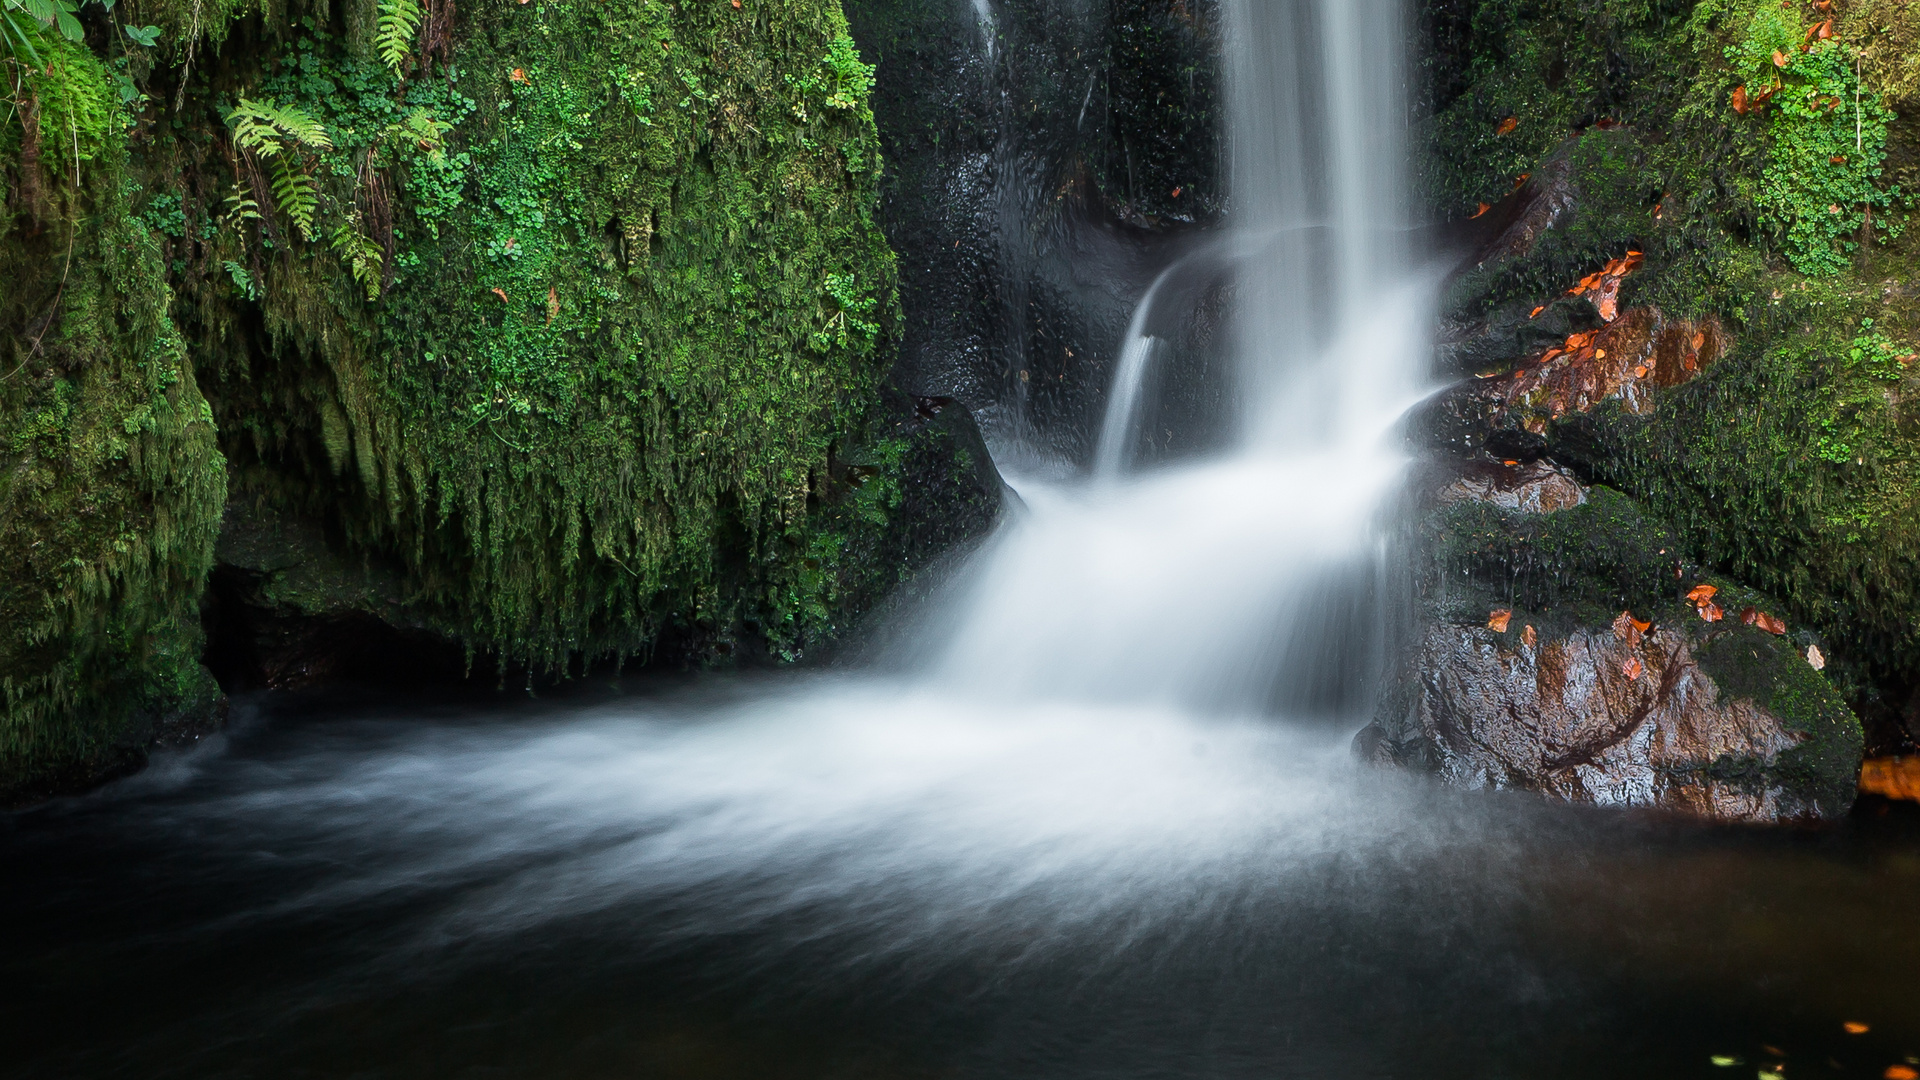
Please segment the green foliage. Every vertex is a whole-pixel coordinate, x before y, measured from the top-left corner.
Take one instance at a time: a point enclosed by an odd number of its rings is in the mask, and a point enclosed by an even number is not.
[[[820,554],[876,529],[882,481],[846,493],[831,464],[864,436],[896,320],[892,256],[872,218],[880,160],[865,97],[872,83],[833,0],[806,0],[768,11],[615,2],[463,8],[455,79],[408,81],[318,21],[305,24],[259,74],[221,92],[300,111],[331,138],[327,149],[292,146],[286,125],[258,116],[259,142],[276,139],[314,182],[314,225],[339,258],[268,246],[240,189],[181,287],[196,326],[237,327],[248,293],[259,296],[268,340],[220,329],[209,381],[241,486],[296,507],[325,509],[355,546],[390,553],[408,566],[412,604],[507,657],[560,667],[576,656],[643,653],[661,640],[744,641],[790,656],[829,631],[853,566]],[[217,205],[231,174],[195,179],[199,205]],[[186,143],[184,158],[219,163]]]
[[[37,107],[38,157],[64,162],[64,168],[53,169],[55,175],[64,175],[70,184],[75,165],[93,160],[120,127],[118,101],[108,69],[83,45],[56,34],[36,21],[27,20],[21,30],[30,55],[38,59],[13,65],[9,80],[15,89],[13,97],[6,102],[7,116],[0,124],[0,154],[11,156],[24,133],[24,108],[30,101]]]
[[[413,38],[417,33],[424,13],[419,0],[378,0],[375,51],[384,65],[397,74],[410,56]]]
[[[124,152],[116,133],[84,169],[77,197],[87,212],[33,235],[15,231],[0,246],[0,355],[6,374],[0,388],[10,467],[0,482],[0,556],[10,569],[0,580],[0,801],[63,771],[80,780],[143,750],[142,711],[170,711],[185,688],[200,694],[198,605],[225,496],[225,473],[208,407],[195,382],[184,337],[167,312],[170,298],[153,233],[130,213],[136,187],[124,180]]]
[[[310,242],[317,238],[315,219],[319,205],[319,190],[310,172],[312,154],[334,148],[324,125],[295,105],[280,105],[271,98],[256,101],[242,97],[227,117],[235,145],[242,151],[264,161],[269,172],[270,193],[275,207],[292,221],[299,234]]]
[[[1819,42],[1809,53],[1798,50],[1792,26],[1770,5],[1761,7],[1743,47],[1730,47],[1728,56],[1744,68],[1755,68],[1755,52],[1768,72],[1775,68],[1771,57],[1778,41],[1786,41],[1787,62],[1773,79],[1774,93],[1765,105],[1772,134],[1771,156],[1764,170],[1757,200],[1763,224],[1775,231],[1789,260],[1800,272],[1819,275],[1839,273],[1848,267],[1862,237],[1874,235],[1877,210],[1880,240],[1897,236],[1900,228],[1886,216],[1899,192],[1882,190],[1878,184],[1886,151],[1887,125],[1893,115],[1857,82],[1851,51],[1834,41]]]

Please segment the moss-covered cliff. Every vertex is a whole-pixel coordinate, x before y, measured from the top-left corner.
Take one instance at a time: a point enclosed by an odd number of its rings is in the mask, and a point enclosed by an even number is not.
[[[26,79],[4,137],[11,192],[0,257],[35,288],[10,295],[4,312],[21,373],[3,387],[22,464],[10,475],[5,534],[33,569],[11,577],[6,767],[39,771],[42,744],[84,756],[103,737],[87,718],[125,715],[124,695],[151,695],[198,673],[196,613],[225,505],[314,523],[340,555],[398,568],[390,602],[405,618],[528,671],[562,672],[599,657],[796,655],[824,641],[928,556],[930,544],[976,534],[999,497],[983,452],[883,386],[897,335],[894,259],[873,217],[881,161],[867,97],[873,73],[855,51],[836,0],[734,3],[391,0],[330,4],[126,0],[77,8],[79,43],[29,21],[66,96]],[[909,488],[940,487],[952,528],[908,521]],[[78,166],[56,165],[65,126],[83,134]]]
[[[1571,334],[1625,335],[1615,326],[1687,327],[1676,348],[1650,340],[1644,370],[1612,373],[1622,385],[1536,415],[1498,410],[1500,456],[1545,454],[1630,495],[1694,557],[1722,574],[1781,598],[1791,624],[1818,629],[1840,653],[1834,672],[1881,750],[1895,749],[1920,732],[1920,429],[1920,236],[1906,226],[1920,171],[1920,12],[1882,0],[1646,2],[1432,0],[1424,7],[1431,39],[1428,189],[1444,215],[1500,240],[1458,281],[1447,306],[1461,374],[1544,368]],[[1605,321],[1592,295],[1568,296],[1568,289],[1633,250],[1645,260],[1618,282],[1617,324]]]

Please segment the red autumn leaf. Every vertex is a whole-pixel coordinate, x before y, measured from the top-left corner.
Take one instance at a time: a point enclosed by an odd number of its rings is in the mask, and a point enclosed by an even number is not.
[[[1622,671],[1629,680],[1637,680],[1644,672],[1644,665],[1638,656],[1630,656],[1622,665]]]
[[[1478,210],[1471,216],[1474,220],[1488,212],[1491,208],[1489,204],[1483,202],[1478,204]]]
[[[1754,625],[1759,617],[1758,609],[1750,605],[1741,610],[1740,615],[1741,622],[1746,625]]]
[[[1746,89],[1743,84],[1733,90],[1731,96],[1731,106],[1736,113],[1743,115],[1748,112],[1748,105]]]
[[[1754,624],[1761,630],[1774,635],[1785,635],[1787,628],[1784,621],[1768,613],[1759,612]]]
[[[1709,623],[1720,621],[1724,613],[1718,605],[1710,601],[1707,601],[1698,605],[1696,609],[1701,619]]]
[[[1516,117],[1509,116],[1499,123],[1496,129],[1496,135],[1503,136],[1510,134],[1517,129],[1518,121]]]
[[[1822,40],[1830,39],[1833,35],[1834,21],[1832,18],[1828,18],[1816,28],[1816,33],[1817,39]]]
[[[1486,626],[1499,633],[1506,633],[1512,616],[1511,609],[1496,609],[1491,612]]]
[[[1686,595],[1686,600],[1698,605],[1708,601],[1718,592],[1717,587],[1707,584],[1703,584],[1693,587]]]
[[[1612,625],[1615,636],[1627,642],[1628,646],[1637,646],[1653,623],[1635,619],[1629,611],[1623,611],[1617,616]]]
[[[1179,198],[1184,187],[1178,186],[1172,189],[1170,197],[1175,198]]]

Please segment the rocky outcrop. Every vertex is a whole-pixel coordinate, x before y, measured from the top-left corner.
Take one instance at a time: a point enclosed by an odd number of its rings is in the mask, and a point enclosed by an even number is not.
[[[1751,640],[1761,631],[1726,629],[1703,646],[1683,629],[1658,628],[1640,640],[1608,630],[1581,629],[1554,639],[1538,638],[1530,625],[1500,633],[1486,627],[1432,626],[1423,634],[1413,662],[1417,672],[1395,711],[1362,731],[1355,749],[1372,761],[1427,769],[1448,783],[1470,788],[1531,790],[1566,802],[1671,811],[1718,820],[1757,822],[1830,818],[1844,813],[1854,801],[1851,769],[1823,767],[1827,741],[1848,742],[1849,714],[1803,659],[1771,655],[1776,677],[1826,705],[1811,715],[1796,715],[1729,692],[1707,670],[1696,650],[1777,650],[1774,642]]]
[[[1526,790],[1566,802],[1667,811],[1723,821],[1771,822],[1833,818],[1851,807],[1863,747],[1860,724],[1820,670],[1825,640],[1770,613],[1781,609],[1775,600],[1716,577],[1687,557],[1677,537],[1616,489],[1583,486],[1572,472],[1545,459],[1492,461],[1485,457],[1437,465],[1421,520],[1420,625],[1403,659],[1399,677],[1353,748],[1366,761],[1431,773],[1443,782],[1469,788]]]

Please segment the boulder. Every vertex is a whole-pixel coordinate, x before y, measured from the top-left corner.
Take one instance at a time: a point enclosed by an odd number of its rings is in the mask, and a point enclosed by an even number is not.
[[[1723,821],[1768,822],[1831,818],[1844,814],[1853,803],[1854,771],[1847,758],[1858,753],[1858,725],[1829,687],[1798,653],[1758,630],[1737,626],[1696,637],[1683,628],[1657,628],[1637,642],[1607,629],[1581,629],[1560,637],[1527,641],[1527,626],[1513,626],[1504,635],[1486,627],[1437,625],[1427,628],[1417,647],[1413,681],[1393,714],[1383,716],[1358,736],[1355,749],[1371,761],[1427,769],[1447,783],[1469,788],[1529,790],[1572,803],[1665,810]],[[1733,692],[1710,672],[1714,660],[1728,661],[1736,651],[1765,667],[1770,685],[1745,695]]]

